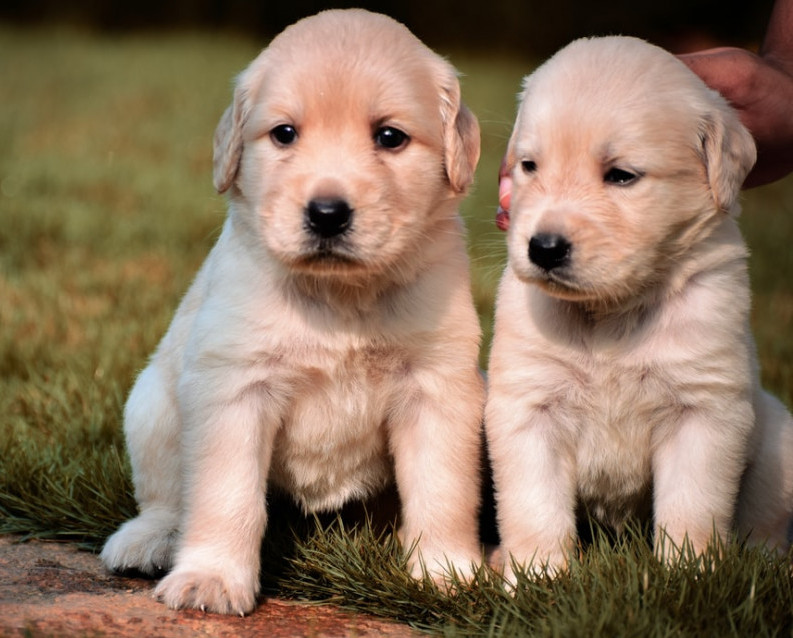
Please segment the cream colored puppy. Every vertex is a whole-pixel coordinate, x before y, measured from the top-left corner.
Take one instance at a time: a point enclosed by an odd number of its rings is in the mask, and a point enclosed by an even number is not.
[[[169,330],[133,388],[125,409],[125,430],[140,513],[108,539],[101,557],[111,570],[170,571],[155,591],[172,608],[194,607],[222,613],[244,613],[253,610],[259,588],[259,550],[267,519],[266,496],[270,485],[286,491],[308,512],[333,509],[379,491],[395,479],[401,500],[401,536],[406,546],[417,543],[417,556],[438,577],[449,564],[466,574],[478,556],[477,529],[479,446],[484,390],[477,368],[479,325],[472,301],[463,228],[456,207],[472,181],[479,152],[479,128],[474,116],[462,105],[456,71],[392,19],[360,10],[324,12],[285,29],[238,78],[232,104],[222,117],[215,136],[214,181],[219,192],[229,192],[229,214],[220,237],[179,308]]]
[[[509,554],[520,564],[563,568],[575,543],[577,507],[618,529],[629,515],[653,514],[656,531],[663,528],[677,547],[687,538],[697,552],[706,548],[714,530],[726,537],[734,523],[739,533],[782,550],[788,547],[787,531],[793,505],[793,421],[781,403],[761,390],[748,322],[750,302],[745,249],[736,221],[738,189],[756,157],[753,141],[729,106],[671,54],[642,41],[624,36],[574,41],[526,79],[507,157],[512,185],[508,241],[509,263],[499,287],[485,426],[494,470],[502,548],[500,556],[510,578]]]

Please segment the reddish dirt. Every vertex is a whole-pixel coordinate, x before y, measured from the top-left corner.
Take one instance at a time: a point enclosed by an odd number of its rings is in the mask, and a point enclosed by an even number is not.
[[[0,537],[0,636],[52,637],[57,636],[155,636],[166,638],[186,636],[241,637],[252,636],[288,637],[307,636],[338,637],[414,637],[420,635],[406,626],[369,616],[347,612],[332,606],[310,605],[268,598],[250,615],[244,618],[207,614],[197,611],[172,611],[152,598],[153,581],[117,577],[105,573],[96,556],[67,544],[36,541],[21,543],[12,538]]]

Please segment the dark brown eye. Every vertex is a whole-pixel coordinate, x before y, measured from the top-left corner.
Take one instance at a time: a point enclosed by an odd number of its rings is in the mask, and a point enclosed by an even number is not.
[[[410,138],[406,133],[394,127],[386,126],[377,129],[374,135],[374,142],[380,147],[391,150],[396,150],[408,144]]]
[[[294,143],[297,139],[297,131],[293,126],[285,124],[284,125],[280,125],[271,130],[270,135],[271,139],[277,144],[281,146],[288,146]]]
[[[529,160],[525,160],[521,162],[522,168],[525,173],[532,173],[536,171],[537,167],[536,162]]]
[[[625,170],[617,168],[611,168],[604,176],[604,182],[621,186],[626,186],[637,180],[639,176],[635,174]]]

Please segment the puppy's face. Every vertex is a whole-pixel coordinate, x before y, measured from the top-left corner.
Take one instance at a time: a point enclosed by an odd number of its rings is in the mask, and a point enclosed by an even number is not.
[[[240,77],[232,104],[217,129],[215,149],[215,181],[219,191],[232,188],[233,208],[271,255],[291,269],[318,275],[382,272],[399,266],[439,217],[454,215],[458,197],[469,187],[480,149],[477,120],[461,105],[456,72],[399,24],[383,16],[360,11],[330,11],[302,21],[283,32]]]
[[[552,296],[600,306],[618,304],[638,295],[662,279],[676,260],[709,233],[714,224],[734,207],[737,192],[755,157],[753,141],[723,100],[704,86],[681,62],[662,50],[636,39],[616,37],[577,41],[562,50],[526,80],[520,109],[507,154],[513,180],[509,242],[510,265],[520,279],[540,285]]]

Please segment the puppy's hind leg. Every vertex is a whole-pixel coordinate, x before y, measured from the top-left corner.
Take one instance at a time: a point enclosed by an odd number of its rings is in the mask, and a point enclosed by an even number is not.
[[[155,359],[139,376],[125,406],[124,425],[127,447],[131,461],[136,498],[139,506],[139,515],[123,525],[107,540],[100,557],[108,569],[118,572],[135,571],[154,576],[170,569],[176,548],[181,507],[181,474],[180,425],[174,400],[169,392],[170,387]]]
[[[766,543],[769,548],[781,552],[786,551],[790,545],[791,524],[793,520],[793,418],[781,402],[766,392],[759,391],[755,403],[756,421],[760,436],[755,453],[743,478],[736,516],[736,526],[741,536],[747,536],[750,544]]]

